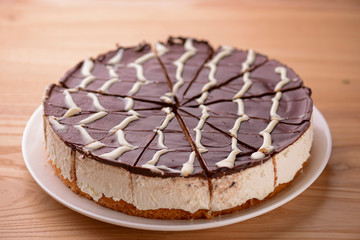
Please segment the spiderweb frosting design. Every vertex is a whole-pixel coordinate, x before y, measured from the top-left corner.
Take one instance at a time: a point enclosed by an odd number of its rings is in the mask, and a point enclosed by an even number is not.
[[[178,176],[189,177],[193,176],[214,177],[251,167],[264,162],[296,141],[309,128],[312,109],[311,91],[303,85],[302,80],[292,69],[253,50],[242,50],[223,45],[214,51],[208,42],[189,38],[170,38],[165,42],[154,43],[154,50],[147,42],[133,47],[121,47],[94,58],[86,58],[65,74],[58,85],[49,85],[44,102],[44,113],[57,135],[69,146],[81,153],[104,163],[121,167],[140,174],[165,177]]]

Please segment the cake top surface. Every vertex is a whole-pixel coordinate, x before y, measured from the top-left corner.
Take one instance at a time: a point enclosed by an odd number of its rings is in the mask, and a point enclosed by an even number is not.
[[[242,50],[227,46],[222,46],[215,50],[205,41],[179,37],[170,37],[167,42],[157,42],[153,49],[147,42],[133,47],[120,47],[94,58],[87,58],[68,71],[58,85],[53,84],[48,87],[44,101],[44,113],[54,131],[68,146],[91,158],[104,163],[125,168],[140,174],[163,177],[183,176],[215,177],[236,172],[262,163],[295,142],[309,127],[312,111],[311,91],[303,85],[301,78],[290,68],[283,64],[251,50]]]

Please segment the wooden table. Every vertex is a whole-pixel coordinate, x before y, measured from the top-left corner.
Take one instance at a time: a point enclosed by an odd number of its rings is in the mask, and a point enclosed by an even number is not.
[[[360,3],[356,1],[305,1],[293,2],[269,1],[192,1],[97,1],[52,1],[40,0],[6,1],[0,1],[0,191],[0,239],[48,239],[52,238],[71,239],[108,239],[112,238],[181,239],[242,239],[360,239],[360,36]],[[120,227],[97,221],[74,212],[54,200],[39,187],[26,169],[21,152],[21,139],[24,128],[33,111],[40,105],[44,88],[49,84],[58,80],[64,72],[84,57],[111,49],[115,44],[132,45],[142,40],[153,41],[166,39],[168,35],[185,35],[208,39],[215,45],[222,43],[243,48],[252,48],[292,66],[303,78],[306,85],[312,88],[314,101],[329,123],[333,139],[333,149],[329,163],[319,179],[307,190],[294,200],[271,212],[244,222],[214,229],[189,232],[151,232]]]

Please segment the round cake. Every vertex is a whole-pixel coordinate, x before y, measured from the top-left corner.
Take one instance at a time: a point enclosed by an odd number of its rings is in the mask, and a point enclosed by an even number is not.
[[[68,71],[58,84],[52,84],[46,90],[43,102],[45,143],[48,157],[60,179],[76,193],[93,200],[99,204],[130,215],[160,219],[177,219],[208,218],[237,211],[254,205],[271,197],[289,185],[309,159],[313,135],[311,90],[303,86],[301,78],[289,67],[252,50],[241,50],[226,45],[214,50],[207,41],[171,36],[166,42],[157,42],[154,47],[146,43],[131,47],[119,47],[95,58],[87,58]]]

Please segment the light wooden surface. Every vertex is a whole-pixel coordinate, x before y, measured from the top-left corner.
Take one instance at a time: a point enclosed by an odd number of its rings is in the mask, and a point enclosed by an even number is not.
[[[0,239],[48,239],[52,238],[71,239],[109,239],[113,238],[180,239],[271,239],[360,239],[360,1],[257,1],[144,1],[55,1],[21,1],[1,0],[0,5],[0,199]],[[85,57],[111,49],[117,43],[124,45],[135,44],[142,40],[153,41],[166,39],[168,35],[185,35],[208,39],[215,46],[221,43],[243,48],[252,48],[288,64],[302,76],[306,85],[312,88],[314,101],[329,123],[333,138],[333,148],[331,158],[324,172],[312,186],[297,198],[274,211],[241,223],[219,228],[189,232],[151,232],[120,227],[97,221],[74,212],[54,200],[37,185],[28,172],[23,161],[21,150],[21,140],[24,127],[34,110],[40,105],[44,88],[50,83],[57,81],[66,70]]]

